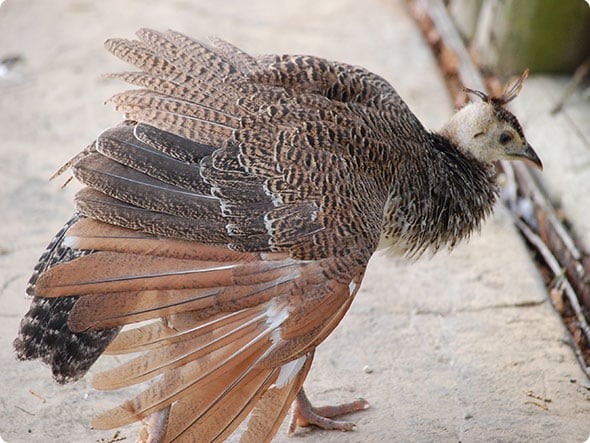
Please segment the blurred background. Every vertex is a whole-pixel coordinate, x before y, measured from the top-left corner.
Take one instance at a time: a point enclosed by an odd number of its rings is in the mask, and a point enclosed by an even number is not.
[[[525,1],[513,0],[493,1],[475,0],[448,0],[447,5],[458,28],[483,67],[504,74],[512,75],[527,68],[536,73],[572,73],[584,63],[590,64],[590,8],[586,0],[569,0],[556,2],[551,0],[531,0]]]

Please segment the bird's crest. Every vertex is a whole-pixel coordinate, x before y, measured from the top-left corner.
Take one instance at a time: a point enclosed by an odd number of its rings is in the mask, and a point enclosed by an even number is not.
[[[465,92],[473,94],[480,98],[484,101],[495,105],[504,106],[518,96],[522,88],[524,82],[528,76],[529,70],[525,68],[525,70],[519,79],[515,82],[508,81],[502,94],[498,96],[485,94],[484,92],[468,88],[464,88]]]

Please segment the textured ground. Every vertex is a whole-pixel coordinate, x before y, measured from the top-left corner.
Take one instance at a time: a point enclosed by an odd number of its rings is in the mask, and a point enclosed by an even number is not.
[[[92,390],[87,379],[63,388],[52,382],[49,370],[38,363],[19,363],[13,357],[11,343],[28,304],[23,290],[32,268],[47,242],[71,213],[75,185],[60,190],[61,181],[47,182],[48,177],[103,129],[121,120],[104,101],[123,86],[99,79],[99,74],[123,68],[105,52],[101,41],[110,36],[130,37],[137,27],[173,28],[198,37],[216,34],[253,53],[282,52],[309,53],[365,66],[390,80],[426,125],[436,130],[453,112],[437,69],[424,42],[408,16],[403,1],[303,0],[295,2],[241,1],[75,1],[7,0],[0,9],[0,58],[18,54],[24,60],[0,80],[0,369],[0,442],[96,442],[115,433],[89,430],[89,417],[125,397],[120,393],[101,394]],[[307,383],[307,392],[319,403],[365,396],[373,407],[352,417],[359,427],[347,434],[305,430],[289,442],[472,441],[584,441],[590,433],[590,389],[564,339],[565,331],[546,300],[545,289],[507,215],[500,206],[496,214],[470,242],[447,254],[409,264],[375,256],[354,306],[338,329],[319,349]],[[549,152],[542,136],[529,136],[542,157]],[[525,129],[533,128],[541,111],[537,107],[525,119]],[[120,435],[134,441],[134,428],[123,428]],[[276,441],[288,441],[282,430]],[[101,360],[98,367],[110,364]]]

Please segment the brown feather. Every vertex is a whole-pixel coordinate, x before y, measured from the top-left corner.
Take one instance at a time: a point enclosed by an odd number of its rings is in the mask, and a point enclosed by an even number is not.
[[[181,341],[196,335],[209,336],[227,326],[233,324],[239,324],[247,322],[260,315],[259,309],[244,309],[243,310],[229,313],[222,313],[216,316],[212,316],[202,321],[192,321],[179,329],[170,327],[162,321],[157,321],[142,325],[129,330],[122,331],[109,346],[105,351],[106,354],[123,354],[144,351],[161,347]],[[179,323],[177,317],[170,317],[176,326]]]
[[[194,392],[198,392],[205,388],[214,390],[216,394],[224,391],[228,383],[251,371],[252,366],[256,364],[269,348],[272,343],[270,336],[273,332],[274,328],[265,328],[263,331],[258,330],[253,334],[248,335],[225,347],[214,351],[202,358],[197,359],[171,370],[166,371],[163,378],[153,384],[135,398],[126,402],[122,405],[97,416],[92,423],[96,429],[108,429],[124,425],[143,418],[157,411]]]
[[[175,341],[169,340],[165,347],[161,346],[130,361],[113,369],[97,374],[93,380],[93,387],[105,390],[116,389],[140,383],[162,373],[203,357],[225,347],[248,343],[253,333],[262,329],[266,318],[264,313],[257,310],[250,314],[252,318],[241,319],[238,325],[231,323],[223,326],[217,325],[215,330],[210,332],[197,328],[187,333],[183,333],[181,338]]]
[[[110,52],[122,60],[134,65],[147,73],[152,74],[160,78],[177,83],[185,82],[188,78],[187,74],[177,68],[151,51],[144,43],[138,41],[123,39],[108,39],[105,43],[105,48]]]
[[[288,383],[281,387],[273,386],[267,390],[254,409],[248,422],[247,429],[241,437],[240,443],[263,443],[270,442],[278,430],[292,403],[296,395],[300,390],[312,364],[313,358],[313,351],[300,358],[306,358],[305,362],[303,366],[299,371]]]
[[[72,248],[107,251],[145,255],[163,256],[172,258],[201,260],[205,262],[234,262],[247,263],[262,258],[266,260],[281,260],[287,258],[287,254],[265,254],[263,258],[259,254],[237,252],[217,246],[204,244],[198,244],[194,242],[157,237],[144,232],[132,230],[94,220],[89,218],[81,218],[67,230],[66,241]]]
[[[252,370],[242,374],[227,374],[228,378],[233,376],[235,381],[204,409],[196,407],[201,399],[194,398],[179,402],[172,407],[173,418],[169,423],[169,429],[166,435],[166,440],[177,442],[193,442],[197,441],[210,442],[223,442],[246,417],[253,408],[260,397],[276,378],[277,369],[265,369],[263,370]]]
[[[115,104],[117,109],[130,115],[143,109],[156,108],[164,112],[183,115],[193,120],[209,123],[216,126],[221,126],[231,130],[239,128],[239,118],[233,116],[227,113],[181,98],[171,97],[167,94],[156,93],[149,89],[138,89],[117,94],[108,100]]]
[[[62,265],[57,265],[41,276],[38,281],[38,293],[44,297],[130,291],[142,291],[158,289],[178,289],[209,288],[232,285],[232,269],[239,265],[226,262],[213,262],[121,253],[108,251],[89,254]]]
[[[160,236],[186,240],[192,240],[216,244],[226,244],[229,240],[225,227],[217,220],[194,219],[152,211],[123,202],[91,188],[84,188],[77,193],[75,198],[77,209],[81,215],[103,222]]]
[[[253,306],[279,296],[288,294],[294,290],[295,286],[292,279],[265,282],[246,286],[230,287],[223,289],[218,288],[155,290],[132,292],[101,293],[87,295],[78,300],[71,313],[68,323],[71,329],[75,331],[87,331],[125,325],[131,323],[193,311],[197,311],[201,314],[200,318],[207,318],[221,311],[234,311]]]

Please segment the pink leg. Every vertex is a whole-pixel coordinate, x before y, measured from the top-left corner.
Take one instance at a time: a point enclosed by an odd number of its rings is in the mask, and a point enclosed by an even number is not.
[[[334,420],[331,418],[369,408],[369,403],[362,398],[352,402],[334,406],[330,406],[316,407],[312,406],[302,387],[295,399],[292,419],[288,430],[289,434],[295,433],[297,426],[304,427],[314,425],[326,430],[334,430],[349,431],[353,429],[355,424],[351,422]]]

